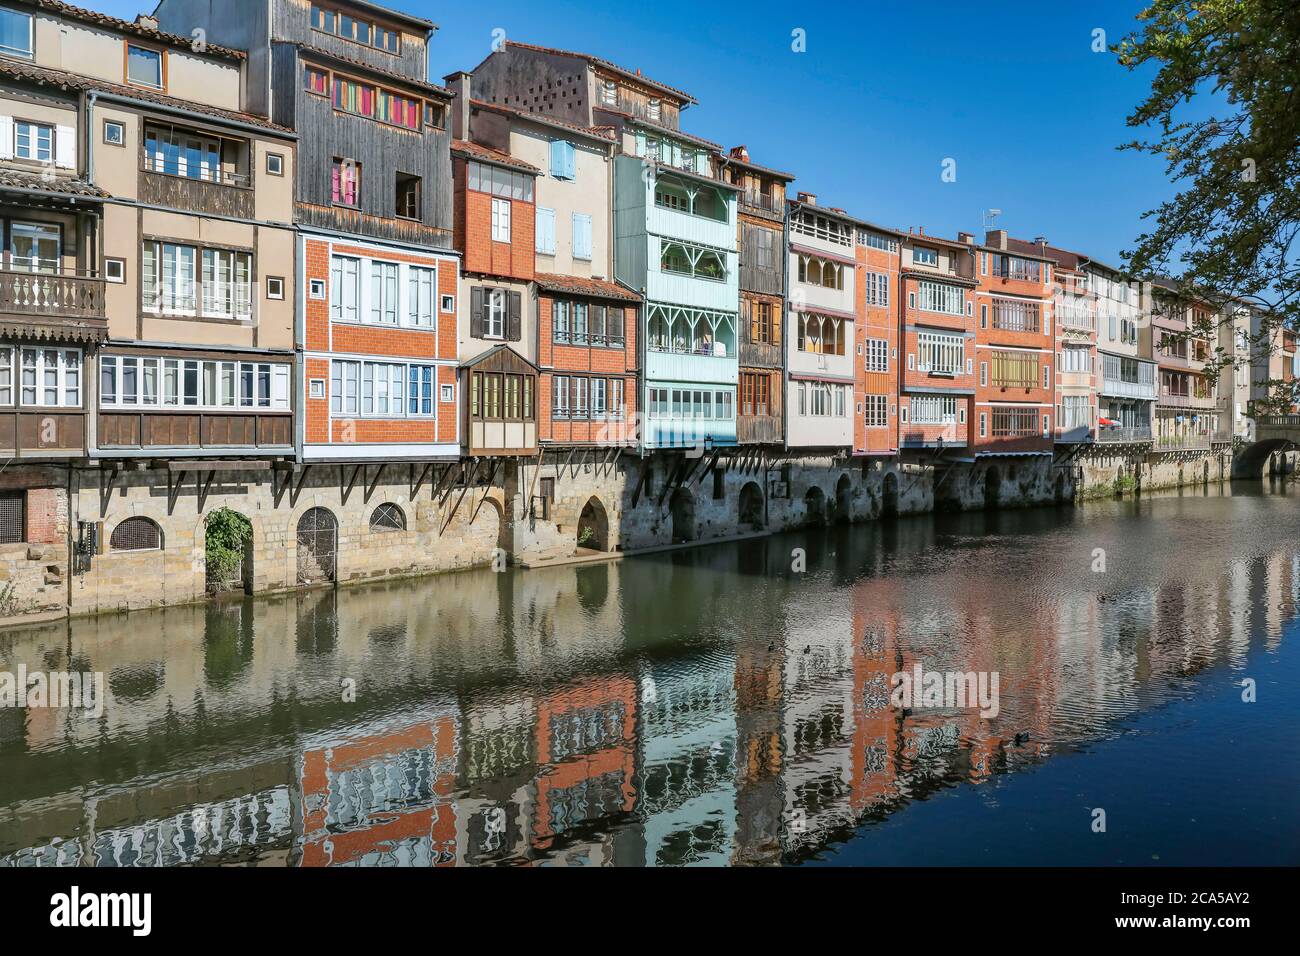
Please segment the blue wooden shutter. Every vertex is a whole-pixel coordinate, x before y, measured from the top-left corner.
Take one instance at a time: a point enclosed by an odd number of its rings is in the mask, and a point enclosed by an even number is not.
[[[568,180],[576,180],[576,162],[575,149],[572,143],[565,142],[565,175]]]
[[[591,217],[587,215],[574,213],[573,218],[573,255],[578,258],[590,259],[592,255]]]
[[[562,141],[557,140],[550,143],[550,171],[552,176],[558,178],[563,178],[565,165],[564,154],[564,147],[568,144]]]
[[[540,253],[551,254],[555,253],[555,210],[539,206],[537,210],[536,223],[536,251]]]

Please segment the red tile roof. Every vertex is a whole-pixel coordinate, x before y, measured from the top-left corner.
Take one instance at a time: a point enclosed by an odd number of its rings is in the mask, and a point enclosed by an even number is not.
[[[39,192],[79,198],[105,198],[110,195],[98,187],[78,178],[63,176],[46,177],[39,174],[30,174],[17,170],[5,168],[0,170],[0,191],[11,189],[27,192]]]
[[[584,59],[592,64],[620,74],[634,81],[670,94],[687,103],[699,103],[692,95],[674,87],[654,81],[636,71],[624,68],[608,60],[584,53],[507,40],[506,45],[553,55]]]
[[[505,152],[469,141],[459,140],[453,140],[451,144],[451,151],[484,161],[512,167],[535,174],[540,172],[540,169]]]
[[[0,76],[70,91],[94,91],[187,111],[220,119],[252,125],[274,132],[290,134],[294,131],[254,114],[205,105],[169,96],[146,89],[103,81],[95,78],[7,60],[0,60]]]
[[[208,43],[202,51],[195,50],[195,37],[183,36],[147,27],[97,11],[75,6],[58,0],[25,0],[31,5],[56,15],[130,34],[194,52],[232,60],[242,60],[247,57],[244,51]]]
[[[633,302],[641,302],[641,296],[622,286],[605,280],[541,273],[536,273],[534,277],[540,288],[547,291],[580,295]]]

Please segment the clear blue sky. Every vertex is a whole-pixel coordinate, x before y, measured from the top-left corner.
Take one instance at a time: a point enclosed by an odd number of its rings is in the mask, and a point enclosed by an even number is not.
[[[1000,2],[777,3],[766,0],[718,6],[693,0],[595,4],[569,0],[436,3],[393,0],[394,5],[438,23],[430,54],[430,77],[473,67],[488,53],[496,28],[512,39],[597,54],[693,94],[700,102],[683,115],[684,129],[729,147],[744,142],[754,161],[797,174],[797,186],[860,217],[898,228],[923,225],[928,233],[952,237],[959,228],[980,232],[982,209],[1002,208],[999,224],[1023,239],[1045,234],[1050,242],[1116,263],[1140,230],[1140,215],[1170,193],[1161,161],[1114,147],[1132,136],[1123,119],[1147,90],[1151,72],[1129,73],[1108,53],[1092,53],[1093,29],[1102,28],[1112,43],[1133,28],[1142,0],[1103,0],[1087,4]],[[91,5],[124,18],[151,7],[152,0],[87,0]],[[791,30],[806,30],[807,51],[792,53]],[[941,181],[941,163],[956,159],[957,182]]]

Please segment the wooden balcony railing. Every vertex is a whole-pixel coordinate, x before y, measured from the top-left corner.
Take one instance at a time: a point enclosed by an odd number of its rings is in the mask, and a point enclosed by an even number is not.
[[[105,280],[99,276],[69,270],[65,271],[39,272],[2,267],[0,271],[0,313],[16,315],[58,318],[91,319],[105,319]]]

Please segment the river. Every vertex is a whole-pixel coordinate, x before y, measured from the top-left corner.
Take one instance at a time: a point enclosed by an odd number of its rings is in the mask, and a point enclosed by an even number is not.
[[[1283,486],[1237,485],[1065,508],[928,516],[796,533],[590,565],[497,573],[487,570],[87,619],[0,633],[0,670],[102,672],[108,694],[101,715],[43,708],[0,708],[0,865],[350,865],[1201,864],[1300,863],[1300,668],[1296,613],[1300,584],[1300,494]],[[922,671],[998,675],[997,715],[947,701],[902,710],[889,701],[894,673]]]

